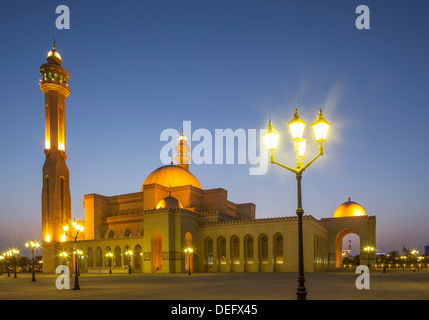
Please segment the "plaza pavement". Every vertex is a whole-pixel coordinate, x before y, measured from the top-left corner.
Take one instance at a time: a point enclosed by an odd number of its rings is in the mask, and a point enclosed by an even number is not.
[[[0,278],[0,300],[292,300],[296,300],[297,274],[293,273],[195,273],[191,275],[183,274],[82,274],[79,278],[80,290],[71,290],[74,285],[74,278],[70,278],[70,290],[58,290],[55,284],[58,274],[36,274],[36,282],[31,282],[31,274],[19,274],[15,279],[13,274],[9,277],[4,273]],[[372,271],[370,275],[370,289],[357,289],[355,283],[359,275],[352,272],[305,273],[308,300],[429,300],[429,270],[415,272],[409,271],[388,271],[386,275],[379,271]]]

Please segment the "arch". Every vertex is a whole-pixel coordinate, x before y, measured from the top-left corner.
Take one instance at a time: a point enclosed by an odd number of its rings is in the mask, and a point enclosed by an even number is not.
[[[88,256],[88,266],[89,268],[94,266],[94,262],[93,251],[92,247],[89,247],[87,252]]]
[[[340,267],[341,269],[342,261],[342,247],[343,239],[346,235],[351,234],[355,234],[359,236],[360,238],[360,235],[354,230],[350,228],[345,228],[340,231],[337,235],[335,241],[335,268],[339,269]]]
[[[261,234],[259,237],[258,244],[259,262],[260,272],[262,269],[262,265],[264,265],[268,264],[268,238],[266,234]]]
[[[227,264],[226,249],[226,240],[224,236],[219,236],[221,237],[218,237],[217,245],[218,249],[218,255],[217,253],[218,259],[218,264],[221,265],[225,265]]]
[[[106,235],[105,233],[105,238],[107,239],[111,238],[115,238],[115,234],[113,230],[107,230]]]
[[[114,252],[112,252],[114,256],[113,261],[113,266],[117,267],[121,267],[122,266],[122,262],[121,260],[122,256],[122,252],[120,247],[118,246],[116,246]]]
[[[191,272],[193,272],[193,254],[189,254],[191,255],[185,255],[185,269],[187,272],[190,268]],[[185,248],[193,248],[192,238],[192,234],[189,232],[188,231],[185,235]]]
[[[102,249],[99,247],[97,247],[96,252],[96,267],[102,267]]]
[[[130,229],[129,228],[125,228],[122,232],[121,237],[131,237],[132,235],[132,233]]]
[[[214,263],[214,242],[212,238],[211,237],[207,237],[204,242],[204,254],[205,264],[209,269]]]
[[[254,264],[254,239],[252,235],[246,235],[244,238],[244,258],[246,267]]]
[[[235,235],[231,237],[231,260],[233,264],[240,264],[240,239],[238,238],[239,237]]]
[[[273,271],[278,271],[277,268],[284,264],[284,239],[282,234],[280,233],[276,233],[273,237],[273,248],[274,264],[275,270]]]
[[[161,271],[162,269],[162,236],[159,231],[155,231],[152,235],[151,240],[151,260],[152,260],[151,264],[152,268],[152,272]]]
[[[132,265],[132,263],[133,258],[131,255],[131,258],[128,254],[124,254],[123,259],[124,266],[129,267],[131,262]],[[130,246],[128,245],[126,245],[124,249],[124,253],[126,253],[131,250]]]
[[[106,258],[106,254],[110,252],[110,253],[114,254],[113,253],[110,247],[110,246],[106,246],[105,251],[104,257],[105,259],[105,266],[107,266],[108,268],[108,266],[112,267],[113,266],[112,263],[112,259],[107,257]]]
[[[135,271],[142,271],[142,250],[141,246],[137,244],[134,248],[133,253],[134,258],[133,259],[133,267]]]
[[[141,227],[138,232],[138,236],[144,236],[144,227]]]

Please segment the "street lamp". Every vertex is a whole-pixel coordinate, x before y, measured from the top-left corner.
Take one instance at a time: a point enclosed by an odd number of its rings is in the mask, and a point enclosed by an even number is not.
[[[124,253],[128,256],[129,262],[129,273],[131,276],[131,260],[133,253],[131,250],[128,250]]]
[[[11,256],[15,257],[14,258],[14,278],[17,278],[17,255],[19,254],[19,250],[13,249],[9,252],[11,252]]]
[[[325,143],[330,125],[323,117],[322,111],[320,109],[317,119],[312,125],[313,132],[318,146],[318,154],[310,161],[304,165],[306,145],[306,139],[303,138],[303,135],[306,123],[300,119],[297,108],[293,118],[288,124],[289,129],[292,136],[292,141],[295,148],[297,164],[295,168],[280,163],[275,160],[274,152],[277,151],[277,147],[279,140],[280,133],[274,129],[271,121],[269,121],[268,130],[263,136],[265,142],[268,150],[271,154],[270,158],[272,164],[275,164],[290,171],[296,175],[297,182],[298,206],[296,213],[298,217],[298,239],[299,245],[298,249],[299,255],[298,260],[299,264],[298,273],[298,277],[297,300],[306,300],[307,291],[304,284],[305,280],[304,273],[303,245],[302,224],[302,218],[304,211],[302,208],[301,184],[302,174],[316,159],[324,154],[323,149],[323,143]]]
[[[185,260],[187,255],[188,258],[188,275],[191,275],[191,259],[193,251],[193,248],[189,247],[188,247],[184,249],[185,253]]]
[[[77,266],[78,274],[80,277],[80,260],[83,254],[83,251],[79,250],[75,250],[74,252],[76,258],[77,256]]]
[[[72,223],[72,226],[74,230],[74,234],[72,235],[65,233],[68,236],[74,239],[74,249],[76,252],[77,248],[77,240],[78,238],[83,236],[84,227],[81,225],[74,219]],[[78,279],[77,257],[75,253],[75,282],[73,290],[80,290]],[[63,228],[65,232],[67,232],[69,228],[67,225],[64,225]]]
[[[107,252],[105,255],[106,258],[109,259],[109,274],[112,274],[111,266],[113,257],[113,254],[111,252]]]
[[[369,254],[375,251],[375,248],[370,246],[365,246],[363,250],[366,252],[367,256],[368,264],[367,263],[368,268],[370,268],[369,261]]]
[[[59,255],[63,260],[63,265],[67,265],[67,263],[68,253],[65,251],[63,251],[59,253]]]
[[[4,253],[5,257],[7,260],[7,269],[8,275],[6,276],[10,277],[10,260],[12,255],[11,251],[8,251]]]
[[[39,243],[34,241],[30,241],[25,244],[26,247],[32,251],[32,282],[34,282],[36,281],[35,277],[34,260],[34,251],[39,248],[40,244]]]

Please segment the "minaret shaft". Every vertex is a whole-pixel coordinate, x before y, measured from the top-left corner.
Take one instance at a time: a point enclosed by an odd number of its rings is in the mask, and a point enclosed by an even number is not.
[[[67,82],[69,77],[68,72],[60,65],[62,64],[61,57],[55,49],[55,48],[48,53],[47,59],[48,63],[44,64],[39,68],[43,78],[40,81],[40,87],[45,96],[45,103],[44,107],[45,117],[45,139],[44,148],[46,157],[43,169],[42,210],[42,236],[44,242],[59,242],[70,240],[65,238],[65,234],[63,230],[63,225],[68,224],[71,219],[71,201],[69,185],[69,171],[66,163],[67,155],[66,157],[65,101],[69,94],[69,89]]]

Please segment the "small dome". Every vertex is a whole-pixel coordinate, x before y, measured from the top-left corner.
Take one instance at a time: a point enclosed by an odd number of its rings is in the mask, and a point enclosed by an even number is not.
[[[141,189],[143,192],[143,186],[151,184],[158,184],[169,188],[173,187],[191,185],[200,189],[202,188],[199,182],[193,174],[187,170],[179,166],[175,165],[166,165],[155,170],[146,178]]]
[[[366,216],[366,213],[362,206],[357,203],[350,200],[350,194],[348,200],[348,201],[342,204],[335,210],[333,218],[345,217],[364,216]]]
[[[173,197],[169,196],[164,198],[158,203],[157,208],[157,209],[164,208],[183,208],[183,206],[178,199],[177,199]]]

